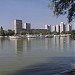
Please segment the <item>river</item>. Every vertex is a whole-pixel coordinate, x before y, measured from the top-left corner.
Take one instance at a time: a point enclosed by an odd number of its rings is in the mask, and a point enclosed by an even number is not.
[[[53,75],[58,74],[62,72],[64,72],[72,69],[75,68],[74,66],[75,62],[75,40],[73,40],[69,37],[55,37],[51,38],[38,38],[22,39],[14,39],[4,38],[0,38],[0,75]]]

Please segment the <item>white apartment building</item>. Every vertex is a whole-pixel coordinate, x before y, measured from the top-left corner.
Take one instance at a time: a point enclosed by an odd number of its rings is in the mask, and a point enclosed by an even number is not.
[[[31,28],[31,24],[29,23],[25,23],[24,26],[24,27],[28,32]]]
[[[54,32],[55,30],[55,26],[51,26],[51,32]]]
[[[58,25],[56,25],[56,32],[60,32],[60,26]]]
[[[60,33],[64,31],[65,31],[65,26],[63,22],[61,22],[60,25]]]
[[[46,23],[45,28],[46,29],[47,29],[48,31],[49,27]]]
[[[71,31],[72,26],[71,28],[72,25],[70,24],[66,24],[66,31]]]
[[[46,29],[48,30],[51,31],[51,25],[47,25],[46,23],[45,28]]]
[[[15,34],[20,33],[20,32],[22,29],[22,20],[14,20],[14,26]]]

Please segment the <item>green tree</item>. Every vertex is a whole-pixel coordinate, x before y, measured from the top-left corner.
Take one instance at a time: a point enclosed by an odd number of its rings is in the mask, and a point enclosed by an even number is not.
[[[75,30],[72,30],[71,33],[71,35],[75,36]]]
[[[66,34],[66,31],[62,31],[61,34]]]
[[[75,17],[75,0],[48,0],[50,1],[49,6],[50,7],[53,9],[54,14],[58,16],[62,14],[68,14],[67,19],[68,17],[68,22],[71,22]]]
[[[4,31],[2,25],[0,29],[0,34],[1,36],[5,36]]]
[[[75,30],[72,30],[71,33],[71,38],[74,39],[75,39]]]
[[[27,33],[27,31],[20,31],[21,36],[22,35],[26,35]]]
[[[10,36],[14,35],[14,31],[10,29],[7,30],[9,31],[7,31],[9,36]]]
[[[35,29],[36,30],[32,30],[32,34],[40,34],[40,31],[39,31]]]

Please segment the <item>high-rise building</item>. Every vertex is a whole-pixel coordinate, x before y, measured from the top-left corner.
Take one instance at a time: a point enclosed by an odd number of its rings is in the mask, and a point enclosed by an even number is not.
[[[46,29],[47,29],[48,31],[49,27],[46,23],[45,28]]]
[[[63,22],[61,22],[60,25],[60,33],[64,31],[65,31],[65,26]]]
[[[46,23],[45,28],[45,29],[51,31],[51,25],[47,25]]]
[[[56,30],[55,26],[51,26],[51,32],[57,31]]]
[[[20,32],[22,29],[22,20],[14,20],[14,26],[15,34],[20,33]]]
[[[66,31],[71,31],[71,27],[72,29],[71,25],[72,26],[71,24],[67,24],[66,27]]]
[[[56,25],[56,32],[60,32],[60,26],[58,25]]]
[[[28,32],[31,28],[31,24],[29,23],[25,23],[24,26],[24,27]]]
[[[49,30],[51,33],[51,25],[49,25]]]

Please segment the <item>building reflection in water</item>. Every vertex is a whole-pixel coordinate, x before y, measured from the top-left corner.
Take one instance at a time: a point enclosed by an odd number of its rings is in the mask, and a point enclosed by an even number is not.
[[[26,40],[27,44],[27,52],[30,52],[31,50],[31,38],[30,40],[28,39]]]
[[[55,37],[55,48],[58,52],[60,48],[60,37]]]
[[[4,38],[0,38],[0,47],[2,51],[3,49],[3,44]]]
[[[60,51],[58,52],[63,52],[69,49],[71,44],[70,43],[70,38],[68,37],[53,37],[55,38],[50,38],[42,39],[40,40],[45,40],[44,44],[45,42],[44,46],[45,44],[45,49],[47,50],[58,51],[56,52]],[[22,53],[23,52],[24,53],[31,52],[31,46],[33,46],[34,41],[33,43],[34,39],[15,39],[15,45],[16,53],[19,54],[17,53]],[[35,44],[36,44],[36,43],[35,42]]]
[[[67,42],[67,47],[66,45],[68,51],[70,47],[71,49],[71,38],[69,36],[66,38]]]
[[[2,50],[6,49],[7,46],[10,45],[10,40],[9,39],[4,37],[0,37],[0,50]]]
[[[49,38],[46,38],[45,41],[45,49],[48,50],[49,48]]]
[[[66,46],[65,42],[66,44],[65,38],[67,37],[60,37],[60,44],[59,48],[60,46],[60,50],[62,53],[65,49],[65,44]]]
[[[21,39],[15,39],[15,44],[16,54],[18,54],[23,52],[23,40]]]
[[[70,49],[68,48],[72,48],[70,46],[71,44],[70,37],[55,37],[51,38],[46,38],[45,41],[45,48],[51,50],[62,52],[65,52],[63,51]]]
[[[0,39],[0,47],[2,51],[4,47],[4,43],[5,39],[6,38],[2,37]]]
[[[22,41],[25,41],[23,43],[24,47],[23,50],[24,48],[24,53],[30,52],[31,50],[31,39],[29,38],[28,40],[28,38]]]

